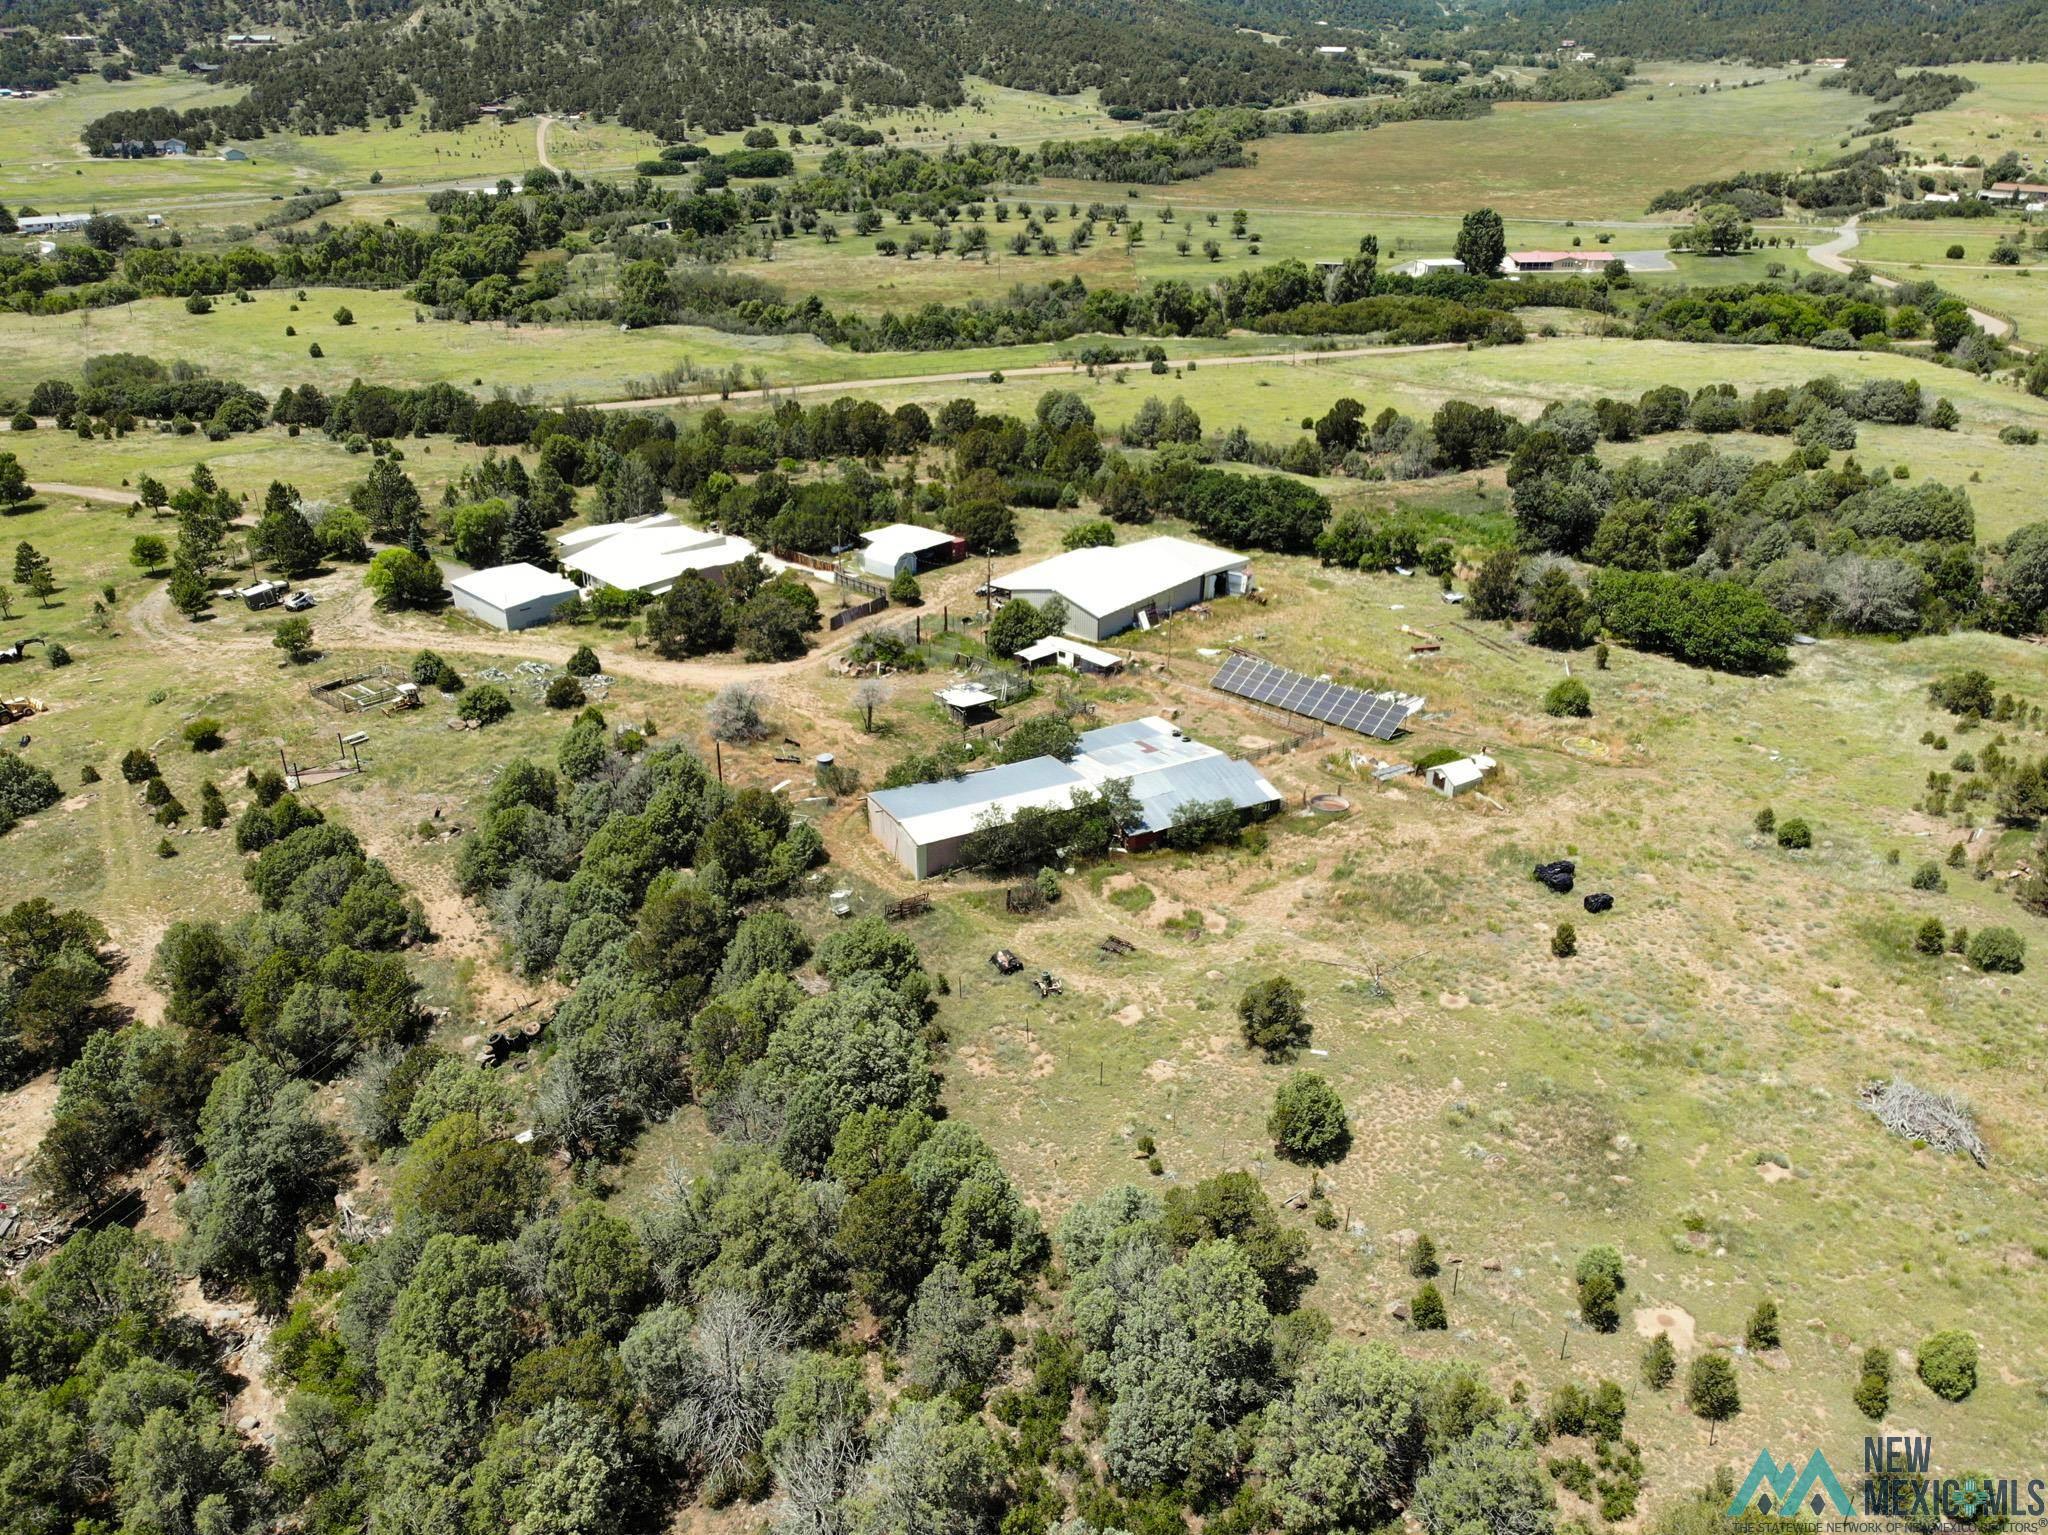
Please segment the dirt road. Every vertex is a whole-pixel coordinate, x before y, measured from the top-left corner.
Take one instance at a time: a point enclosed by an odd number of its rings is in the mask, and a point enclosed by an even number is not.
[[[715,391],[589,403],[599,411],[697,405],[936,384],[985,382],[991,375],[985,370],[853,379],[732,391],[728,396]],[[1306,364],[1341,359],[1466,349],[1462,341],[1390,346],[1364,346],[1325,350],[1304,350],[1227,356],[1168,359],[1169,366],[1195,365],[1202,369],[1255,364]],[[1001,369],[1003,379],[1065,375],[1081,371],[1081,365],[1073,360]]]
[[[541,167],[551,172],[559,174],[561,169],[549,157],[547,146],[549,129],[554,122],[553,118],[544,115],[536,118],[535,139],[535,150],[538,163]]]

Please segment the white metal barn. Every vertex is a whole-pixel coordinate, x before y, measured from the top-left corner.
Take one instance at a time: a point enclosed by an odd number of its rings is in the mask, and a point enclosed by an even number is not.
[[[1140,808],[1141,820],[1125,840],[1134,850],[1150,845],[1186,806],[1227,800],[1247,816],[1270,813],[1282,804],[1280,793],[1251,764],[1189,738],[1163,718],[1147,717],[1082,733],[1072,761],[1046,756],[998,766],[960,778],[871,793],[867,802],[870,831],[914,878],[925,879],[955,865],[966,840],[991,814],[1004,819],[1025,808],[1066,809],[1081,790],[1098,791],[1111,780],[1126,783]]]
[[[956,558],[964,547],[964,541],[951,534],[904,523],[894,523],[860,534],[866,546],[859,558],[864,574],[882,580],[889,580],[906,571],[913,575]]]
[[[524,562],[470,572],[449,582],[454,608],[493,627],[508,631],[528,628],[549,621],[559,609],[578,600],[579,590],[574,583]]]
[[[1144,627],[1174,612],[1214,598],[1245,593],[1251,589],[1248,556],[1172,536],[1157,536],[1133,544],[1076,549],[997,578],[992,584],[998,593],[1040,604],[1057,595],[1067,607],[1066,634],[1096,642],[1134,626]]]
[[[625,591],[664,596],[687,570],[716,580],[722,572],[757,552],[754,544],[743,538],[695,528],[666,512],[621,522],[587,526],[559,536],[556,541],[563,567],[587,588],[610,586]]]

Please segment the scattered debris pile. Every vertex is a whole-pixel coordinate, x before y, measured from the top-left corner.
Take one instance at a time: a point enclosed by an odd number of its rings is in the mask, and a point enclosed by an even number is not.
[[[1573,890],[1575,870],[1575,863],[1570,860],[1557,860],[1536,865],[1533,870],[1533,877],[1553,892],[1559,894],[1569,894]]]
[[[1598,892],[1584,896],[1582,905],[1589,914],[1600,914],[1611,910],[1615,901],[1610,893]]]
[[[1023,970],[1023,962],[1009,949],[1000,949],[990,956],[990,963],[1002,974],[1013,974]]]
[[[1980,1166],[1988,1166],[1988,1156],[1975,1127],[1973,1113],[1964,1102],[1951,1094],[1930,1092],[1895,1076],[1888,1083],[1872,1079],[1859,1090],[1860,1103],[1894,1134],[1943,1152],[1965,1152]]]

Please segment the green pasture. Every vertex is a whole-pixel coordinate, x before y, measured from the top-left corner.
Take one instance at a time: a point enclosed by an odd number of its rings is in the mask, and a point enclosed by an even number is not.
[[[599,322],[538,325],[436,322],[398,292],[312,288],[302,303],[291,289],[257,292],[246,305],[227,298],[206,316],[189,315],[181,300],[163,299],[61,316],[0,315],[0,398],[21,396],[42,377],[75,377],[86,356],[121,351],[192,360],[267,393],[310,381],[331,392],[356,379],[393,385],[449,382],[487,394],[499,389],[534,399],[620,399],[634,392],[629,386],[690,364],[700,372],[692,390],[716,390],[718,370],[737,365],[749,388],[912,374],[945,374],[1054,363],[1072,354],[1081,342],[914,353],[859,353],[831,348],[809,336],[745,336],[681,326],[625,331]],[[1173,342],[1175,356],[1281,351],[1297,343],[1284,338],[1250,335]],[[341,305],[350,308],[356,323],[341,327],[331,317]],[[317,341],[325,356],[315,360],[308,349]]]
[[[2034,63],[1964,63],[1944,68],[1976,81],[1979,87],[1940,112],[1926,114],[1891,135],[1906,147],[1938,163],[1955,163],[1975,153],[1990,162],[2011,148],[2038,162],[2043,132],[2048,129],[2048,64]]]
[[[1526,216],[1637,219],[1656,192],[1749,168],[1794,164],[1834,152],[1834,141],[1862,116],[1867,104],[1841,91],[1823,91],[1810,80],[1778,79],[1746,89],[1661,89],[1647,78],[1615,98],[1583,103],[1510,104],[1473,120],[1398,123],[1367,131],[1275,136],[1258,142],[1256,166],[1218,171],[1175,191],[1222,206],[1351,211],[1360,216],[1391,212],[1448,214],[1483,205]]]

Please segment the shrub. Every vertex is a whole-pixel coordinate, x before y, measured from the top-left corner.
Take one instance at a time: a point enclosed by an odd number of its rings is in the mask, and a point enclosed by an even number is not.
[[[583,644],[575,651],[566,664],[565,669],[571,677],[584,678],[600,674],[601,664],[594,650],[587,644]]]
[[[1661,1391],[1668,1387],[1675,1375],[1676,1365],[1675,1349],[1667,1332],[1660,1331],[1644,1349],[1641,1370],[1644,1381],[1651,1389]]]
[[[1939,866],[1933,860],[1926,860],[1917,866],[1910,878],[1911,888],[1918,891],[1940,892],[1946,890],[1946,881]]]
[[[224,743],[223,726],[219,720],[208,717],[200,717],[187,724],[182,735],[192,751],[202,753],[218,750]]]
[[[1441,1271],[1435,1243],[1427,1233],[1419,1233],[1411,1244],[1408,1257],[1408,1271],[1414,1277],[1427,1279],[1434,1277]]]
[[[1571,958],[1577,953],[1576,930],[1571,922],[1560,922],[1553,933],[1551,949],[1554,956],[1560,958]]]
[[[141,783],[159,776],[159,768],[153,756],[143,748],[132,748],[124,755],[119,766],[123,779],[131,784]]]
[[[473,721],[480,726],[492,724],[505,719],[512,711],[512,702],[503,689],[494,684],[484,684],[466,692],[457,706],[457,716],[466,721]]]
[[[921,588],[914,574],[906,569],[896,574],[888,587],[888,596],[891,601],[901,605],[916,606],[922,602]]]
[[[1300,989],[1293,980],[1276,975],[1252,984],[1240,998],[1237,1008],[1247,1045],[1260,1050],[1270,1061],[1285,1060],[1307,1044],[1311,1036]]]
[[[353,325],[355,321],[352,311],[345,305],[337,308],[332,315],[335,325],[344,327]]]
[[[1812,845],[1812,835],[1810,827],[1804,819],[1795,817],[1777,823],[1776,838],[1778,846],[1785,849],[1810,849]]]
[[[1339,1095],[1326,1079],[1312,1072],[1299,1072],[1278,1090],[1267,1127],[1278,1157],[1293,1164],[1320,1167],[1342,1160],[1352,1143],[1347,1113]]]
[[[1892,1363],[1888,1350],[1873,1345],[1864,1351],[1858,1378],[1851,1397],[1860,1412],[1872,1421],[1880,1421],[1888,1411],[1892,1376]]]
[[[10,829],[22,818],[36,813],[59,801],[62,797],[60,789],[46,769],[10,751],[0,750],[0,832]]]
[[[47,664],[53,669],[64,667],[72,664],[73,658],[67,647],[60,643],[53,643],[47,647],[46,656]]]
[[[211,298],[203,293],[195,293],[188,296],[183,303],[187,313],[196,316],[201,316],[211,313],[213,306]]]
[[[1444,1299],[1435,1283],[1426,1281],[1416,1293],[1411,1302],[1411,1323],[1417,1331],[1442,1330],[1447,1329],[1447,1314]]]
[[[1588,1249],[1581,1257],[1574,1271],[1582,1320],[1599,1332],[1614,1332],[1619,1324],[1618,1299],[1625,1289],[1626,1283],[1621,1256],[1613,1246],[1602,1245]]]
[[[707,708],[707,721],[715,738],[725,743],[743,743],[760,739],[768,733],[762,717],[763,696],[759,690],[743,683],[730,683],[719,690]]]
[[[2012,928],[1999,926],[1981,929],[1969,939],[1965,952],[1971,965],[1982,972],[2016,974],[2024,969],[2025,942]]]
[[[1938,1396],[1950,1402],[1960,1401],[1971,1395],[1977,1384],[1978,1347],[1973,1335],[1964,1331],[1951,1329],[1938,1332],[1921,1341],[1917,1355],[1916,1370],[1921,1380]]]
[[[1566,677],[1557,682],[1546,694],[1543,701],[1544,713],[1554,717],[1587,718],[1592,714],[1590,693],[1582,681],[1572,677]]]
[[[585,692],[576,677],[564,674],[551,679],[544,693],[545,706],[552,709],[569,709],[582,707],[587,700]]]
[[[1923,921],[1915,934],[1914,947],[1921,955],[1940,956],[1945,950],[1946,932],[1940,919],[1930,916]]]
[[[1749,1318],[1745,1332],[1745,1344],[1750,1351],[1755,1352],[1778,1348],[1781,1342],[1779,1313],[1775,1301],[1767,1297],[1760,1301]]]
[[[1945,249],[1945,258],[1951,260],[1962,260],[1965,254],[1965,247],[1959,243],[1952,243]]]

